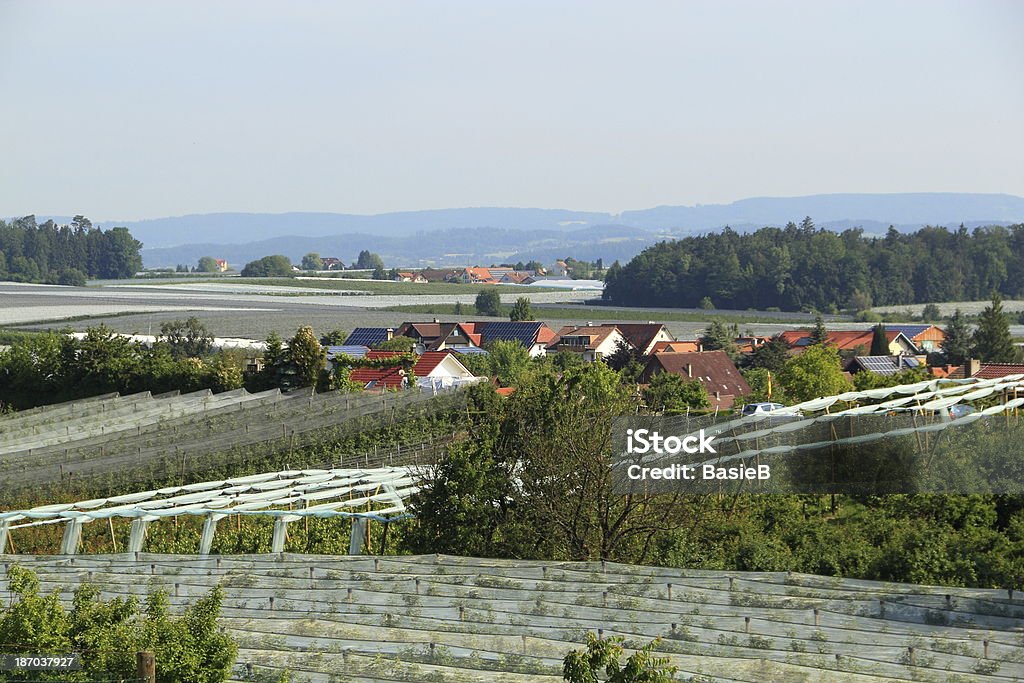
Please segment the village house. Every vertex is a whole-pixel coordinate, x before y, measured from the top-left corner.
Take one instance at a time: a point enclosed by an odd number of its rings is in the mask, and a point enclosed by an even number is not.
[[[405,322],[396,329],[396,336],[404,336],[414,339],[416,343],[415,351],[421,354],[428,351],[438,351],[449,349],[480,346],[479,337],[472,334],[465,324],[456,322],[440,322],[436,320],[429,322]]]
[[[640,377],[641,384],[649,384],[655,375],[662,372],[667,372],[678,375],[688,381],[696,380],[701,382],[708,394],[713,408],[726,409],[731,408],[737,398],[748,395],[753,392],[725,351],[707,351],[705,352],[666,352],[654,354],[649,360]]]
[[[736,338],[735,343],[739,352],[745,354],[753,353],[765,344],[771,341],[772,336],[750,336],[744,335]]]
[[[584,326],[569,326],[561,328],[554,339],[547,346],[547,352],[571,352],[580,355],[584,361],[593,362],[607,357],[614,353],[620,344],[630,344],[615,324],[597,325],[589,323]]]
[[[492,284],[496,282],[494,277],[488,268],[474,267],[468,267],[463,269],[459,276],[458,281],[464,284]]]
[[[945,333],[943,329],[931,324],[910,325],[906,324],[886,325],[886,329],[901,332],[916,346],[919,351],[926,354],[939,351],[945,338]]]
[[[643,355],[651,355],[654,351],[655,346],[661,343],[669,343],[674,341],[674,337],[663,324],[650,321],[646,323],[616,323],[615,325],[629,344]]]
[[[430,351],[420,355],[412,369],[412,373],[416,386],[423,390],[437,391],[480,381],[458,358],[453,351]],[[350,381],[357,383],[368,389],[397,389],[410,387],[410,379],[402,366],[375,368],[353,368],[349,376]],[[388,351],[369,351],[366,355],[367,359],[385,359],[400,356],[400,352]]]
[[[571,274],[571,269],[564,260],[559,259],[553,265],[545,269],[545,274],[551,276],[558,278],[563,278]]]
[[[334,257],[322,257],[321,260],[322,265],[321,269],[327,271],[333,271],[342,270],[346,267],[341,260]]]
[[[533,273],[526,271],[510,271],[502,276],[500,280],[500,284],[530,284],[526,281],[533,277]]]
[[[416,340],[416,351],[419,353],[449,349],[460,350],[471,348],[481,348],[494,341],[514,341],[524,346],[532,357],[544,355],[548,344],[555,338],[555,332],[543,322],[535,321],[502,322],[498,321],[466,322],[451,322],[443,323],[436,320],[432,322],[405,322],[396,331],[396,336],[406,336]]]
[[[539,321],[524,321],[508,322],[487,321],[467,323],[472,332],[480,336],[480,345],[484,346],[495,341],[514,341],[524,346],[532,357],[542,356],[546,354],[548,345],[555,339],[556,334],[547,324]]]
[[[487,269],[491,277],[495,283],[501,282],[504,277],[509,274],[515,272],[514,268],[501,266],[497,267],[492,266]]]
[[[946,376],[950,379],[963,379],[967,378],[990,379],[1002,378],[1017,375],[1024,375],[1024,364],[1004,363],[986,363],[976,359],[970,359],[962,366],[945,366]]]
[[[456,269],[446,269],[424,268],[418,273],[428,282],[455,282],[459,280],[460,271]]]
[[[698,352],[703,350],[702,343],[698,340],[678,340],[674,341],[665,341],[655,342],[652,348],[650,355],[666,352]]]
[[[409,271],[398,271],[394,277],[394,281],[403,282],[423,283],[427,283],[428,281],[421,273]]]
[[[850,352],[860,355],[867,355],[871,349],[874,331],[870,329],[865,331],[827,331],[825,343],[835,348],[841,352]],[[890,355],[914,355],[919,351],[914,343],[901,332],[886,328],[886,336]],[[807,330],[790,330],[782,332],[779,336],[790,348],[791,353],[800,353],[811,345],[811,332]]]

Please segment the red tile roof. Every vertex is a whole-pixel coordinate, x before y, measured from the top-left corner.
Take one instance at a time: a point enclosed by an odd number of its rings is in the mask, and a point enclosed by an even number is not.
[[[633,347],[644,353],[651,346],[652,342],[665,328],[664,324],[656,323],[617,323],[616,326],[620,332]]]
[[[584,348],[588,350],[593,350],[600,346],[605,340],[609,336],[617,331],[616,325],[613,324],[609,325],[601,325],[567,326],[560,329],[549,344],[547,348],[552,349],[556,349],[561,342],[561,338],[566,336],[573,337],[588,337],[588,342]]]
[[[350,374],[350,380],[365,386],[372,383],[376,386],[385,386],[389,388],[399,388],[405,375],[404,370],[401,366],[380,368],[354,368]],[[417,377],[426,377],[442,363],[446,357],[454,353],[448,349],[443,351],[428,351],[421,355],[413,367],[413,374]],[[395,351],[386,351],[372,350],[365,355],[369,359],[378,359],[395,357],[402,354]]]
[[[751,389],[729,357],[724,351],[709,351],[705,352],[680,353],[666,352],[653,355],[641,375],[641,381],[648,384],[657,372],[668,372],[679,375],[688,380],[693,379],[701,381],[711,398],[712,406],[724,408],[731,407],[736,397],[751,394]]]
[[[652,354],[667,352],[696,352],[700,350],[700,345],[699,341],[684,340],[682,341],[664,341],[656,342],[652,350]]]
[[[851,350],[861,346],[870,351],[874,334],[873,330],[855,330],[851,331],[827,331],[826,344],[833,346],[840,350]],[[791,347],[807,346],[812,332],[808,330],[788,330],[779,334],[785,343]],[[886,337],[890,345],[901,333],[895,330],[886,330]]]
[[[471,281],[482,282],[494,282],[494,277],[488,268],[474,267],[465,268],[465,274]]]
[[[992,363],[982,363],[980,370],[971,376],[982,379],[993,379],[1005,377],[1011,375],[1024,374],[1024,364]]]

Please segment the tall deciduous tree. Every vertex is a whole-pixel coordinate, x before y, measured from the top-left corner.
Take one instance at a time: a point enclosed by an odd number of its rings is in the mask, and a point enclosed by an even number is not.
[[[658,372],[651,380],[648,386],[643,393],[644,402],[650,410],[661,412],[677,412],[684,411],[688,408],[698,409],[711,407],[710,399],[707,391],[703,384],[698,380],[687,381],[677,374],[666,372]]]
[[[323,267],[323,262],[319,254],[315,252],[310,252],[303,256],[301,263],[301,268],[305,270],[321,270]]]
[[[213,337],[203,323],[195,316],[191,316],[185,320],[178,319],[161,323],[159,340],[169,345],[173,357],[178,359],[189,357],[201,357],[207,355],[213,347]]]
[[[488,316],[501,316],[500,308],[501,304],[499,292],[493,288],[488,288],[479,292],[475,300],[475,307],[478,314]]]
[[[487,354],[486,358],[489,376],[496,377],[499,383],[504,386],[515,386],[529,369],[531,360],[527,349],[519,342],[512,340],[497,340],[486,344]]]
[[[851,384],[842,371],[840,356],[834,348],[823,345],[815,345],[807,348],[803,353],[790,359],[779,374],[778,379],[788,397],[795,402],[801,402],[821,397],[835,395],[851,389]]]
[[[355,266],[356,269],[384,271],[384,263],[381,257],[377,254],[363,249],[358,255]]]
[[[198,261],[198,271],[205,273],[214,273],[220,270],[216,260],[212,257],[208,256],[202,256]]]
[[[312,327],[305,326],[298,329],[294,337],[289,341],[287,353],[290,363],[294,366],[300,386],[315,386],[320,382],[326,363],[326,353],[313,331]]]
[[[255,261],[246,264],[240,274],[244,277],[290,277],[292,274],[292,268],[290,260],[285,255],[274,255],[264,257]]]

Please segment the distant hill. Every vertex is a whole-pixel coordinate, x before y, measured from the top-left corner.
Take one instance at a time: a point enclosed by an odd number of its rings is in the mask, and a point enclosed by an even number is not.
[[[627,211],[617,217],[616,222],[639,227],[697,230],[717,229],[725,225],[749,224],[759,227],[784,224],[789,221],[797,222],[805,216],[811,216],[818,225],[834,222],[894,224],[914,228],[927,224],[934,225],[957,224],[964,222],[995,223],[1018,222],[1024,220],[1024,197],[1001,194],[927,193],[900,193],[896,194],[827,194],[786,198],[768,197],[744,199],[726,205],[665,206],[639,211]]]
[[[568,256],[583,259],[628,259],[663,237],[647,231],[625,226],[596,226],[572,231],[468,228],[419,232],[413,235],[392,237],[377,234],[357,233],[321,237],[287,236],[241,244],[195,244],[142,250],[146,267],[173,266],[177,264],[195,264],[201,256],[208,255],[224,259],[238,268],[248,262],[269,254],[283,253],[297,263],[305,253],[313,252],[338,258],[347,263],[353,262],[360,250],[367,249],[381,255],[386,265],[415,267],[432,266],[484,265],[538,258],[547,263]]]
[[[755,227],[798,221],[809,214],[818,224],[841,221],[903,225],[912,228],[927,224],[1000,223],[1024,221],[1024,197],[1000,194],[931,193],[904,193],[896,194],[833,194],[783,198],[752,198],[721,205],[665,206],[613,215],[604,213],[551,209],[517,208],[462,208],[363,215],[301,212],[277,214],[227,213],[190,215],[137,221],[96,221],[103,226],[126,225],[149,249],[201,242],[236,244],[289,235],[316,237],[360,233],[394,237],[425,231],[483,227],[503,229],[571,231],[594,225],[623,225],[652,231],[677,230],[692,232],[748,224]]]
[[[868,234],[883,234],[891,224],[904,233],[926,225],[970,226],[1024,222],[1024,197],[1002,194],[932,193],[902,193],[894,194],[828,194],[799,197],[764,197],[744,199],[724,205],[664,206],[618,214],[551,209],[517,208],[462,208],[363,215],[303,212],[276,214],[231,213],[201,214],[133,221],[96,221],[102,228],[125,224],[144,245],[144,263],[151,267],[196,262],[199,256],[212,255],[238,265],[269,253],[283,253],[296,260],[309,250],[349,260],[362,248],[380,252],[388,264],[414,265],[489,262],[505,257],[550,259],[572,253],[577,258],[627,259],[662,238],[719,230],[727,224],[739,232],[749,232],[768,225],[783,225],[810,215],[817,225],[837,230],[860,226]],[[71,220],[67,217],[54,217],[62,223]]]

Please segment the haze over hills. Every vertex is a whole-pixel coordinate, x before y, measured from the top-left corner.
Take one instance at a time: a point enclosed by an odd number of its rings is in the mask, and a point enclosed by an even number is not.
[[[740,232],[812,217],[817,225],[839,230],[861,226],[869,234],[883,234],[890,224],[905,232],[926,225],[973,226],[1024,222],[1024,197],[1003,194],[937,193],[899,193],[895,194],[827,194],[798,197],[757,197],[724,204],[658,207],[615,214],[554,209],[514,208],[469,208],[413,211],[367,215],[302,212],[275,214],[233,213],[201,214],[133,221],[95,221],[103,227],[126,225],[144,244],[143,257],[147,267],[194,264],[201,255],[212,255],[238,265],[271,253],[282,253],[296,260],[311,251],[351,261],[362,248],[380,253],[388,265],[454,265],[532,259],[549,260],[570,254],[581,259],[627,260],[647,246],[662,239],[719,229],[727,225]]]

